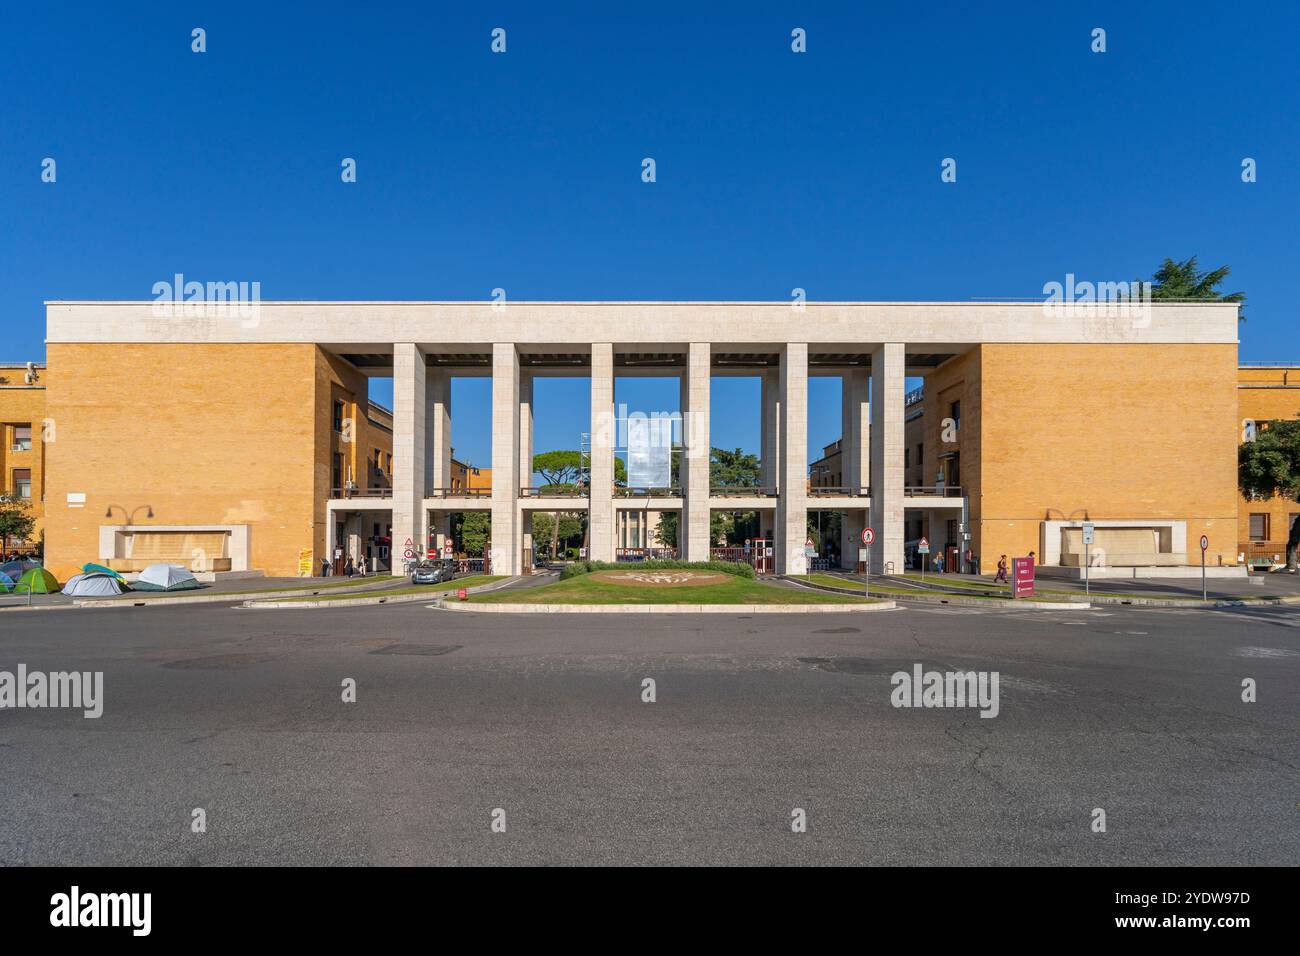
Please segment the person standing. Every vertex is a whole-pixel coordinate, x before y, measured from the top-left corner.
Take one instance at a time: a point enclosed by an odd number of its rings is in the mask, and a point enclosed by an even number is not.
[[[935,554],[934,561],[934,569],[936,574],[943,574],[943,567],[944,563],[942,550]]]
[[[997,564],[997,573],[995,579],[995,583],[1009,583],[1007,575],[1008,568],[1006,555],[1002,554]]]

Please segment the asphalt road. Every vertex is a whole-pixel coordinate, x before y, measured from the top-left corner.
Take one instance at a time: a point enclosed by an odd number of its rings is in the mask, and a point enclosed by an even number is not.
[[[298,611],[257,611],[203,606],[52,611],[0,615],[0,669],[104,671],[106,709],[97,721],[66,710],[0,710],[0,864],[623,864],[1300,864],[1300,614],[1297,609],[1028,611],[921,607],[862,615],[505,616],[431,610],[421,605]],[[974,709],[904,709],[891,707],[889,675],[919,663],[927,669],[998,671],[1000,713],[983,720]],[[207,833],[191,833],[191,810],[206,810]],[[1258,703],[1241,702],[1241,681],[1257,681]],[[790,832],[795,807],[807,811],[807,833]],[[342,703],[340,683],[356,679],[357,703]],[[656,680],[657,702],[642,703],[641,683]],[[505,811],[506,833],[490,830],[493,808]],[[1098,806],[1106,811],[1106,833],[1089,828]]]

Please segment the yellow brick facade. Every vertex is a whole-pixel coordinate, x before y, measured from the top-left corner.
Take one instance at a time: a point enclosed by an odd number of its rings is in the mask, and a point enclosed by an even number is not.
[[[46,564],[60,578],[98,557],[100,525],[251,525],[249,566],[275,576],[296,574],[300,549],[311,548],[317,562],[325,547],[325,502],[330,490],[332,454],[340,451],[353,465],[386,440],[357,410],[367,408],[366,380],[356,370],[312,345],[50,344],[47,359],[58,375],[48,392],[47,413],[57,429],[57,440],[47,446]],[[355,429],[348,443],[333,429],[332,402],[344,399]],[[68,494],[85,494],[84,506],[69,506]]]
[[[0,493],[16,494],[18,490],[15,475],[30,471],[30,489],[29,512],[37,521],[28,542],[9,541],[10,550],[35,548],[39,543],[44,525],[44,496],[46,465],[45,437],[49,434],[45,425],[46,391],[49,381],[48,369],[42,364],[33,364],[33,382],[27,383],[28,370],[25,364],[0,364]],[[30,449],[27,442],[19,440],[20,429],[30,429]]]
[[[1213,565],[1237,563],[1236,421],[1224,412],[1235,404],[1237,378],[1236,347],[1231,345],[1105,345],[983,345],[949,362],[926,377],[925,472],[928,484],[940,466],[931,453],[959,452],[961,482],[970,500],[973,546],[987,569],[999,554],[1018,555],[1042,551],[1042,523],[1047,520],[1185,520],[1190,561],[1199,560],[1197,542],[1203,532],[1212,542],[1206,559]],[[941,442],[941,425],[954,401],[961,401],[961,425],[955,444]]]

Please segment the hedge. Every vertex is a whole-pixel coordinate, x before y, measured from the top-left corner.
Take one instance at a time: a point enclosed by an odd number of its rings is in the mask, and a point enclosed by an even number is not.
[[[610,570],[624,571],[631,570],[692,570],[724,573],[744,578],[756,578],[754,568],[746,562],[716,561],[694,562],[675,560],[650,560],[634,562],[611,562],[586,560],[568,563],[562,570],[560,576],[561,580],[567,579],[597,571]]]

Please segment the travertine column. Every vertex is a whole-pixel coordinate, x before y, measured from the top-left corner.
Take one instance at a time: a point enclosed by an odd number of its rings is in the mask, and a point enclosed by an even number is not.
[[[611,343],[594,343],[591,347],[591,449],[588,530],[588,557],[593,560],[614,561],[614,505],[612,492],[614,481],[614,448],[616,432],[614,396],[613,347]]]
[[[450,377],[446,371],[434,368],[428,370],[426,376],[426,405],[427,411],[426,426],[426,483],[428,489],[445,489],[451,486],[451,412]]]
[[[492,413],[491,566],[495,574],[519,574],[521,567],[521,551],[518,533],[518,513],[519,417],[520,369],[517,349],[513,343],[494,343],[493,348]]]
[[[424,355],[416,344],[398,343],[394,345],[393,476],[392,535],[391,565],[394,576],[404,575],[403,561],[408,547],[418,557],[423,556],[426,537],[424,504],[426,469],[426,368]]]
[[[679,544],[685,548],[681,553],[685,561],[708,561],[710,554],[710,461],[711,457],[710,416],[711,350],[709,343],[691,343],[688,347],[686,366],[682,376],[681,409],[683,423],[682,486],[684,492],[682,526],[679,530]]]
[[[765,369],[761,374],[761,433],[760,446],[761,484],[769,488],[778,487],[780,469],[779,465],[780,407],[778,371]]]
[[[843,409],[842,416],[842,482],[849,490],[850,494],[858,494],[870,484],[870,426],[869,377],[866,369],[854,369],[842,376]]]
[[[904,550],[904,437],[905,347],[903,343],[886,343],[873,351],[871,374],[871,427],[870,484],[872,491],[871,524],[876,534],[871,550],[872,573],[882,573],[891,561],[895,573],[902,573]]]
[[[807,535],[807,386],[808,348],[806,343],[791,343],[785,346],[781,359],[779,379],[780,411],[780,491],[777,520],[777,572],[783,574],[803,574],[807,568],[804,546]]]
[[[533,397],[534,379],[532,373],[521,373],[520,380],[519,411],[519,488],[531,487],[533,471],[533,442],[534,426]]]

